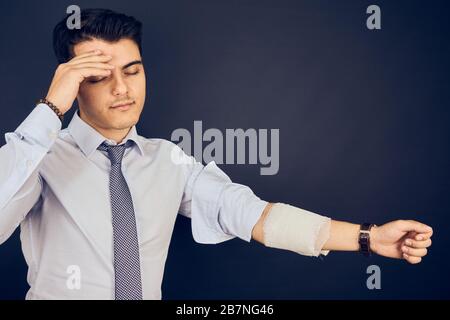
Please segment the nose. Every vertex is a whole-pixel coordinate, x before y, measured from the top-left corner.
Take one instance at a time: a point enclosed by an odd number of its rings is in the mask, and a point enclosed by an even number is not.
[[[112,94],[115,96],[120,96],[125,95],[128,93],[128,89],[126,84],[120,72],[116,72],[118,73],[113,77],[113,83]]]

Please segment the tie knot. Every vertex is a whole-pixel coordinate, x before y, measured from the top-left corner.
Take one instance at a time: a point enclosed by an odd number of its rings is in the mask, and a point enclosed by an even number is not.
[[[102,151],[106,151],[111,162],[111,165],[118,164],[122,163],[123,156],[126,148],[130,147],[132,143],[132,141],[128,140],[125,144],[119,145],[109,145],[104,142],[97,148]]]

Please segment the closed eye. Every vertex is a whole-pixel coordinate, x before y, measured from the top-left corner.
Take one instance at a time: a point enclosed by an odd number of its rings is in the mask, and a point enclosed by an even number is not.
[[[92,77],[94,78],[89,78],[88,77],[87,82],[92,83],[98,83],[102,81],[108,77]],[[138,70],[134,72],[128,72],[124,74],[128,76],[137,75],[140,71]]]
[[[90,83],[96,83],[100,82],[106,78],[107,77],[104,77],[100,78],[93,78],[86,80]]]
[[[139,70],[131,73],[132,72],[126,73],[124,74],[126,75],[137,75],[139,72]]]

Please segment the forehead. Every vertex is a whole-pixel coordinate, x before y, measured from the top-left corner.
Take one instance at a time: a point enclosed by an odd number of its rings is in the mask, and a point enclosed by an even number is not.
[[[133,41],[129,39],[121,39],[116,42],[110,42],[99,39],[92,39],[76,44],[73,49],[75,56],[95,50],[101,50],[103,54],[113,56],[109,63],[117,65],[122,65],[134,60],[140,60],[141,56],[137,44]]]

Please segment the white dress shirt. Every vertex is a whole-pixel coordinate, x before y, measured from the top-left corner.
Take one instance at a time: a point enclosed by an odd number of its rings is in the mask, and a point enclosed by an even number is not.
[[[67,128],[61,130],[61,122],[53,111],[46,105],[39,103],[14,132],[5,133],[6,144],[0,148],[0,244],[7,240],[20,223],[21,229],[20,237],[24,255],[28,268],[27,280],[30,287],[25,299],[114,299],[113,241],[109,187],[110,161],[105,153],[96,149],[103,142],[116,143],[105,138],[80,118],[76,112]],[[166,258],[175,221],[178,213],[191,218],[192,232],[195,242],[213,244],[237,237],[250,242],[253,228],[267,204],[253,193],[249,187],[232,182],[229,177],[212,162],[205,166],[190,157],[191,161],[179,163],[173,161],[173,151],[180,148],[171,142],[163,139],[150,139],[139,136],[134,125],[122,143],[130,140],[134,141],[133,147],[127,149],[123,158],[122,169],[133,199],[138,233],[143,293],[143,299],[161,299],[161,285]],[[79,286],[68,285],[74,269],[79,270]]]

